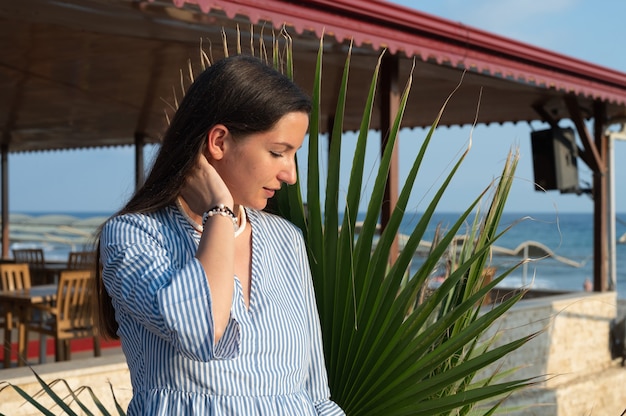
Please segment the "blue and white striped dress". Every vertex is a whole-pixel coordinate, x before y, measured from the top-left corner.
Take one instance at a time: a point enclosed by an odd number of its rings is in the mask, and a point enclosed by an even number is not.
[[[252,229],[252,273],[249,310],[245,305],[240,282],[236,278],[230,321],[220,341],[214,347],[209,285],[202,266],[194,256],[200,238],[173,204],[153,214],[128,214],[112,218],[104,226],[101,238],[104,283],[113,300],[122,345],[130,371],[133,393],[127,415],[341,415],[345,414],[330,398],[322,349],[319,322],[305,247],[299,230],[281,217],[250,209],[246,210]]]

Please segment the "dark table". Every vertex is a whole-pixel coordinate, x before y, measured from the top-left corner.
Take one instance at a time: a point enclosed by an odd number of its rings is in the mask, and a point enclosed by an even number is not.
[[[27,358],[27,322],[32,306],[38,304],[55,302],[57,292],[57,284],[48,284],[44,285],[33,286],[29,289],[25,289],[5,291],[0,291],[0,303],[6,308],[5,313],[4,344],[5,349],[4,362],[4,367],[7,368],[11,366],[11,359],[12,347],[11,338],[13,326],[13,317],[17,316],[18,342],[18,356],[17,365],[20,366],[24,365]]]

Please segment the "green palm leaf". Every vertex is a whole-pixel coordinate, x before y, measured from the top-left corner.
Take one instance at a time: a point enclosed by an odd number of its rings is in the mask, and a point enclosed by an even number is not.
[[[491,245],[504,233],[497,231],[519,155],[510,154],[499,180],[485,189],[459,217],[446,233],[438,237],[428,257],[412,276],[408,275],[414,254],[423,238],[440,201],[466,156],[467,150],[453,166],[408,237],[397,259],[389,257],[429,143],[445,109],[445,104],[428,132],[403,185],[395,207],[383,232],[378,236],[377,230],[392,153],[401,125],[412,83],[410,75],[402,94],[398,113],[389,132],[387,144],[382,155],[361,228],[356,232],[358,208],[361,204],[366,148],[381,61],[373,68],[368,97],[363,106],[362,120],[351,170],[343,215],[339,214],[339,171],[344,110],[347,99],[351,49],[347,54],[330,137],[326,191],[322,202],[320,195],[319,133],[323,48],[320,42],[313,92],[313,107],[309,134],[307,210],[301,206],[299,185],[281,190],[290,197],[279,196],[278,209],[286,217],[302,228],[307,244],[320,315],[329,380],[333,398],[350,415],[404,415],[467,414],[485,401],[492,401],[485,408],[488,414],[494,413],[506,395],[533,384],[534,378],[497,383],[497,376],[476,380],[477,373],[518,348],[537,335],[531,334],[493,349],[490,342],[481,339],[486,330],[522,297],[521,293],[485,311],[479,309],[488,293],[514,269],[506,270],[490,282],[484,282],[484,272],[489,260]],[[423,300],[419,298],[436,266],[446,260],[453,266],[450,275],[439,288]],[[456,239],[474,211],[476,213],[462,246],[457,249]],[[486,215],[481,216],[479,206],[492,190]]]

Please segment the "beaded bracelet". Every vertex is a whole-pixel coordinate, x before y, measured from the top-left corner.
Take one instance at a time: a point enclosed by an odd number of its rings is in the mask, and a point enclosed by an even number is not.
[[[237,227],[238,220],[237,217],[231,209],[223,204],[219,204],[205,212],[203,216],[203,220],[202,224],[204,228],[207,219],[215,215],[219,215],[231,218],[233,222],[234,227]]]

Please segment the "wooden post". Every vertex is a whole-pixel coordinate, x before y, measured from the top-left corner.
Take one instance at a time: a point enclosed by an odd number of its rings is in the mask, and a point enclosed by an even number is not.
[[[608,290],[608,262],[607,215],[608,211],[607,198],[608,192],[607,169],[608,139],[605,134],[606,120],[606,107],[604,103],[594,102],[594,139],[599,158],[601,162],[602,169],[593,172],[594,229],[594,291],[601,292]]]
[[[601,292],[608,290],[608,241],[607,236],[608,194],[608,171],[607,167],[608,143],[608,138],[605,134],[605,130],[607,121],[606,104],[596,100],[593,107],[594,117],[594,130],[592,138],[587,128],[579,105],[576,96],[569,94],[564,97],[570,116],[576,127],[584,148],[579,154],[592,171],[593,175],[594,227],[594,244],[593,248],[594,258],[593,270],[594,274],[593,285],[594,291]]]
[[[144,134],[136,131],[135,136],[135,184],[136,190],[142,186],[144,182],[144,149],[145,143],[144,138]]]
[[[2,215],[1,213],[2,229],[2,259],[9,259],[9,250],[10,240],[9,235],[10,231],[9,218],[8,187],[8,140],[5,140],[1,147],[1,153],[0,157],[2,181],[1,186],[1,207]]]
[[[401,95],[398,84],[399,62],[398,57],[390,54],[385,54],[382,61],[381,70],[381,97],[380,118],[381,122],[380,126],[381,130],[381,153],[384,152],[388,140],[389,132],[398,111],[400,105]],[[396,142],[391,160],[387,181],[381,214],[381,232],[384,230],[396,205],[398,197],[399,168],[398,167],[398,145]],[[390,249],[390,261],[394,261],[397,257],[399,253],[399,246],[397,235]]]

